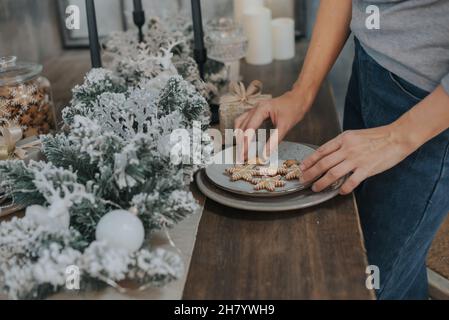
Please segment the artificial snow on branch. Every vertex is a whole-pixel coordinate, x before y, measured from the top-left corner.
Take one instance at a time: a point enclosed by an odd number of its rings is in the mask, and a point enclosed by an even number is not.
[[[213,148],[210,137],[203,131],[209,125],[209,107],[204,97],[192,83],[178,74],[172,60],[173,53],[186,48],[182,41],[166,39],[157,45],[160,53],[152,56],[146,47],[146,57],[132,56],[138,60],[128,65],[129,71],[116,68],[112,70],[93,69],[86,75],[84,83],[74,88],[71,103],[63,110],[64,130],[58,134],[42,136],[43,154],[47,162],[0,161],[0,187],[8,192],[16,203],[27,207],[25,218],[0,223],[0,283],[11,298],[40,298],[64,288],[66,281],[66,268],[73,265],[79,269],[82,288],[88,288],[97,283],[110,284],[129,278],[144,286],[163,285],[180,277],[183,271],[183,264],[179,255],[160,248],[153,249],[145,245],[137,251],[129,252],[96,239],[96,231],[99,221],[114,210],[136,215],[142,223],[147,242],[155,230],[173,227],[184,218],[197,212],[199,207],[188,188],[194,172],[209,162]],[[199,129],[201,144],[196,144],[190,138],[186,147],[198,156],[200,161],[188,162],[173,161],[174,142],[170,135],[177,130],[183,130],[191,136]],[[162,72],[153,72],[149,69],[142,73],[138,64],[144,62],[146,67],[156,61]],[[120,65],[130,62],[121,58]]]
[[[115,32],[110,35],[104,45],[105,59],[106,66],[120,75],[129,83],[136,84],[144,78],[153,78],[163,73],[167,73],[171,75],[179,74],[187,81],[194,85],[197,91],[209,101],[218,95],[219,89],[227,83],[227,72],[223,64],[210,59],[205,65],[205,83],[201,78],[195,61],[193,57],[193,29],[190,22],[180,17],[163,20],[157,17],[151,17],[143,28],[145,41],[142,43],[138,42],[133,30],[122,32]]]

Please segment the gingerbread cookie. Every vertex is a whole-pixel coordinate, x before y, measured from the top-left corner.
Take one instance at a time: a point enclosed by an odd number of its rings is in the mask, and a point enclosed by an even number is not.
[[[289,159],[291,160],[285,160],[283,164],[283,166],[288,168],[294,165],[299,165],[299,161],[297,160]]]
[[[285,181],[281,180],[281,176],[279,175],[277,176],[268,178],[254,179],[251,182],[255,185],[254,189],[259,191],[262,190],[266,190],[272,192],[274,192],[277,187],[284,187],[286,183]]]
[[[299,179],[302,175],[302,171],[299,166],[300,162],[296,160],[288,160],[284,161],[283,166],[278,170],[278,174],[283,175],[288,180]]]
[[[302,175],[302,171],[299,166],[300,165],[294,165],[287,169],[287,173],[285,174],[285,178],[288,180],[299,179]]]
[[[238,166],[226,169],[226,172],[231,175],[231,180],[234,181],[243,180],[247,181],[251,181],[253,178],[253,176],[257,175],[257,170],[255,169],[255,165],[249,164],[245,164],[247,165]]]

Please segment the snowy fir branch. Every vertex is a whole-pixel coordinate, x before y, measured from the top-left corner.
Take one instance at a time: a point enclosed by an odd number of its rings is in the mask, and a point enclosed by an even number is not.
[[[135,251],[130,252],[96,239],[96,231],[99,221],[111,211],[119,209],[134,211],[144,227],[147,244],[155,230],[173,227],[187,216],[198,212],[199,207],[188,188],[194,172],[210,161],[213,143],[207,133],[201,132],[202,143],[197,147],[189,140],[189,149],[202,155],[200,163],[184,163],[172,160],[183,157],[172,153],[176,142],[171,140],[171,134],[180,128],[192,134],[197,123],[200,129],[207,129],[209,122],[209,110],[204,89],[206,85],[199,77],[196,66],[191,58],[190,40],[184,33],[166,29],[158,20],[150,19],[147,36],[155,39],[142,46],[122,34],[114,35],[105,46],[114,59],[110,69],[93,69],[85,76],[84,83],[74,88],[71,102],[63,111],[64,128],[60,133],[40,137],[46,162],[0,161],[0,188],[9,193],[14,202],[28,208],[25,217],[0,223],[0,283],[4,291],[13,299],[39,299],[63,289],[66,283],[66,268],[71,265],[78,266],[82,282],[81,287],[86,289],[130,279],[144,286],[161,286],[180,277],[183,272],[183,260],[176,254],[160,248],[150,248],[146,245]]]
[[[153,78],[163,73],[178,74],[193,85],[198,92],[209,101],[213,100],[218,94],[220,88],[226,84],[227,78],[227,72],[224,64],[211,60],[207,61],[205,65],[205,83],[201,78],[196,63],[193,58],[193,30],[191,22],[181,17],[168,18],[163,20],[158,17],[151,17],[143,28],[144,38],[143,44],[138,42],[133,30],[112,33],[104,45],[104,50],[107,57],[106,64],[108,69],[113,70],[129,83],[135,85],[144,78]]]

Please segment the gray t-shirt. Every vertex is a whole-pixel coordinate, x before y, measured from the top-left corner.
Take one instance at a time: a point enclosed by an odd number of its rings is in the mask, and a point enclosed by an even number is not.
[[[369,55],[385,68],[401,77],[407,81],[427,91],[432,91],[441,83],[449,95],[449,0],[353,0],[353,13],[351,25],[351,29]],[[375,13],[379,8],[379,29],[369,29],[366,25],[367,19],[371,28],[376,26]],[[372,5],[376,7],[367,7]]]

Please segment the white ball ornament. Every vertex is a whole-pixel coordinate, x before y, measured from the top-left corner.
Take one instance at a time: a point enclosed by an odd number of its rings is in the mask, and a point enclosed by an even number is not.
[[[140,219],[134,214],[125,210],[115,210],[108,213],[101,218],[96,228],[96,239],[99,241],[103,241],[112,247],[124,249],[131,253],[137,250],[142,246],[144,239],[144,228]]]

